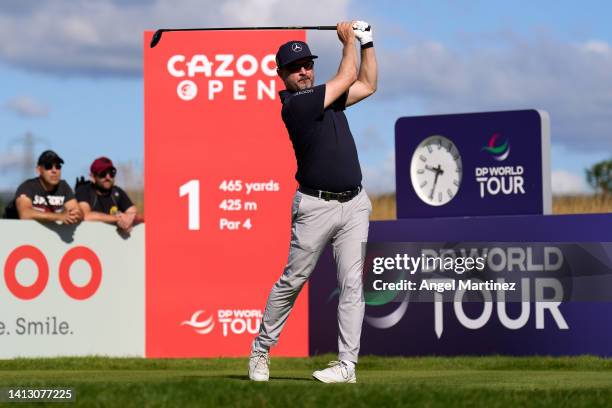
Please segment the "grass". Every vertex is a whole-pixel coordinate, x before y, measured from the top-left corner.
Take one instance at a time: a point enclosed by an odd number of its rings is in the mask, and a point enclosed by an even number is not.
[[[396,212],[396,197],[395,193],[387,193],[389,194],[374,195],[370,196],[372,204],[372,212],[370,218],[372,221],[379,220],[393,220],[397,219]]]
[[[553,197],[553,214],[569,214],[592,213],[603,213],[612,212],[612,194],[608,194],[606,195],[595,195],[589,196],[585,195]]]
[[[329,355],[301,359],[272,358],[270,383],[251,383],[246,376],[246,359],[123,359],[96,357],[45,359],[20,359],[0,361],[0,387],[14,386],[49,387],[67,386],[76,388],[77,406],[203,406],[286,407],[301,406],[332,407],[417,406],[437,407],[458,406],[555,406],[580,407],[609,406],[612,401],[612,361],[589,356],[577,357],[434,357],[412,358],[364,356],[358,367],[358,383],[329,385],[316,382],[310,377],[312,371],[325,366],[334,356]]]
[[[612,212],[612,194],[605,195],[583,195],[561,196],[554,196],[552,202],[552,214],[575,214],[598,213],[608,213]],[[370,196],[372,202],[373,210],[371,216],[371,220],[392,220],[396,219],[396,198],[394,193]]]

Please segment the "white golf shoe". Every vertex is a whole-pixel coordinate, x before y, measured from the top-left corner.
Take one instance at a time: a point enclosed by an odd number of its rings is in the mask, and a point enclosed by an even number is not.
[[[250,380],[255,381],[269,381],[269,354],[266,352],[253,351],[250,356],[249,361],[249,376]]]
[[[324,383],[357,383],[355,372],[355,368],[341,361],[333,361],[329,363],[329,367],[325,369],[313,372],[313,377],[318,380]]]

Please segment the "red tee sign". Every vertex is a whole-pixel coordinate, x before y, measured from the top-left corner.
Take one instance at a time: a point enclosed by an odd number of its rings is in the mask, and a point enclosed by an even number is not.
[[[251,342],[257,333],[269,290],[282,272],[287,258],[290,235],[290,204],[296,187],[294,154],[280,115],[281,106],[278,94],[284,87],[276,74],[274,56],[279,45],[292,39],[305,40],[305,31],[201,32],[167,33],[154,49],[148,47],[153,32],[145,32],[144,45],[145,110],[146,244],[146,353],[147,357],[203,357],[248,355]],[[308,352],[307,293],[306,288],[297,302],[274,354],[288,356],[306,356]]]

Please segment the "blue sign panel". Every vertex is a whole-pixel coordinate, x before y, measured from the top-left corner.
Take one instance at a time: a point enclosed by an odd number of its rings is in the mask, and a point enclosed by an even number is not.
[[[547,214],[551,213],[550,165],[549,161],[550,141],[548,115],[544,112],[532,110],[408,117],[397,119],[395,130],[397,218],[416,218],[478,215]]]
[[[612,357],[612,303],[599,301],[557,302],[494,301],[486,305],[481,301],[439,302],[418,303],[407,297],[389,303],[367,305],[361,340],[361,354],[392,355],[472,355],[495,354],[520,355],[568,355],[589,354]],[[491,242],[612,242],[612,214],[543,216],[516,216],[416,219],[375,222],[370,223],[370,242],[448,242],[452,241]],[[311,355],[337,351],[337,297],[336,267],[329,247],[321,257],[309,283],[309,346]],[[612,261],[608,255],[599,255],[598,261],[610,266]],[[534,279],[539,279],[541,272],[532,272]]]

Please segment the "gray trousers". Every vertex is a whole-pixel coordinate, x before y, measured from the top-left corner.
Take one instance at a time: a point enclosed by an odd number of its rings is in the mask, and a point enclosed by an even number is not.
[[[371,202],[363,189],[358,195],[348,202],[341,203],[334,200],[326,201],[297,191],[293,201],[290,251],[283,274],[274,285],[268,298],[259,333],[253,343],[253,351],[266,351],[278,342],[279,336],[300,291],[310,276],[326,244],[331,241],[336,264],[339,289],[339,303],[337,312],[339,328],[338,344],[340,360],[358,361],[361,330],[365,307],[362,282],[362,244],[367,242]]]

